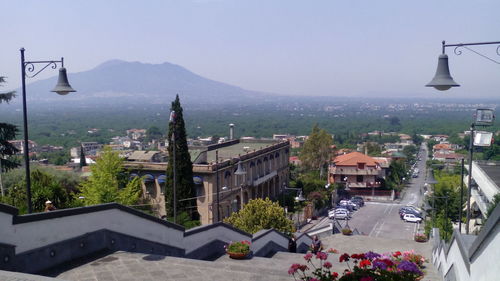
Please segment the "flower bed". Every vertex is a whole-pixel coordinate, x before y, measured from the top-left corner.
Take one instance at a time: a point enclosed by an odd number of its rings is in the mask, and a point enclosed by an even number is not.
[[[313,254],[309,253],[304,256],[307,264],[292,264],[288,272],[296,280],[318,281],[321,280],[339,280],[343,281],[350,280],[372,281],[381,280],[392,280],[409,281],[420,280],[423,276],[423,264],[426,260],[422,256],[410,251],[402,252],[398,251],[393,253],[380,254],[371,252],[350,255],[346,253],[340,255],[339,262],[345,262],[348,267],[342,274],[331,271],[332,265],[327,259],[329,253],[339,253],[333,249],[328,249],[328,253],[322,252],[317,253],[314,257],[321,262],[317,268],[312,262]],[[353,263],[352,268],[349,260]],[[308,272],[310,268],[313,272]]]

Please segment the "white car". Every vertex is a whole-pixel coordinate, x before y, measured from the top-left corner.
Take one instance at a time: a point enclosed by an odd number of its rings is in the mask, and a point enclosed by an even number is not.
[[[334,218],[337,219],[341,219],[348,220],[349,218],[349,213],[345,211],[336,211],[334,214]]]
[[[409,222],[420,223],[422,220],[422,218],[418,217],[413,214],[405,214],[403,218],[404,221]]]

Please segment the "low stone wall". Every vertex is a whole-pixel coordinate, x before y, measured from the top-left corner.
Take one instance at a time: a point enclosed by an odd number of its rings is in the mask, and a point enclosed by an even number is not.
[[[497,206],[478,235],[468,235],[462,234],[455,230],[449,244],[440,239],[439,229],[433,229],[432,235],[433,243],[433,250],[432,261],[445,280],[458,280],[462,281],[475,280],[497,280],[500,275],[500,267],[493,264],[498,260],[500,249],[500,206]]]
[[[219,223],[198,227],[187,231],[181,226],[148,215],[139,211],[114,203],[19,216],[17,209],[7,205],[0,204],[0,270],[18,271],[28,273],[36,273],[81,258],[104,251],[123,251],[210,260],[225,254],[224,246],[232,241],[248,240],[252,242],[251,249],[254,255],[263,257],[272,256],[275,252],[288,250],[288,237],[275,230],[264,230],[252,235],[223,223]],[[311,238],[306,234],[297,233],[297,252],[305,252],[311,243]]]

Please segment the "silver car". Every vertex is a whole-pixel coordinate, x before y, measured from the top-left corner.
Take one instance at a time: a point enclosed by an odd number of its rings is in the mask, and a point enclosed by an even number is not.
[[[347,220],[349,219],[349,215],[348,211],[338,210],[336,212],[335,210],[334,217],[336,219],[342,219]]]

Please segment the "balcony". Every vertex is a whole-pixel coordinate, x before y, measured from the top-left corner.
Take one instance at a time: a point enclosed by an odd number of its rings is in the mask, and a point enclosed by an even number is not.
[[[334,174],[339,175],[337,174],[348,175],[371,175],[376,176],[378,175],[383,171],[379,168],[370,168],[360,169],[352,167],[330,167],[329,170],[330,174]]]

